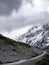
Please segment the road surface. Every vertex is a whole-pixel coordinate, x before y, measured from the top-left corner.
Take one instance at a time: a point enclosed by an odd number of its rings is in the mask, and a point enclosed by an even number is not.
[[[5,64],[1,64],[4,65],[35,65],[36,62],[40,60],[41,60],[41,58],[48,52],[44,51],[43,52],[41,55],[39,55],[36,57],[29,59],[23,60],[16,62]]]

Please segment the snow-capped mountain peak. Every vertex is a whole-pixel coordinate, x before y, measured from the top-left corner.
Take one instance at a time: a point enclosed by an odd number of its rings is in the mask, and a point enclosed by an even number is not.
[[[18,42],[19,41],[24,42],[31,45],[32,47],[32,45],[35,46],[43,48],[44,47],[49,45],[49,23],[42,25],[36,25],[31,28],[24,34],[20,37],[19,38]]]

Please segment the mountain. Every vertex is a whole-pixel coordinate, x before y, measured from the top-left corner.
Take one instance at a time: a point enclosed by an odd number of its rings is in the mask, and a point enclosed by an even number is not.
[[[24,42],[31,45],[31,46],[35,46],[40,48],[44,48],[49,45],[49,23],[47,23],[43,25],[36,25],[31,28],[24,34],[20,37],[19,37],[18,41]]]
[[[0,34],[0,63],[8,63],[17,61],[30,58],[36,56],[37,54],[32,50],[30,45],[28,44],[27,44],[20,42],[15,41],[4,36]]]

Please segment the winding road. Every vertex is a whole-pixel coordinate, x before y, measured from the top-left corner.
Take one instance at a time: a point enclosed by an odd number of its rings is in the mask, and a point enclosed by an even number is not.
[[[41,60],[41,58],[48,52],[45,51],[44,50],[42,54],[30,59],[23,60],[16,62],[5,64],[1,64],[4,65],[35,65],[36,62],[40,60]]]

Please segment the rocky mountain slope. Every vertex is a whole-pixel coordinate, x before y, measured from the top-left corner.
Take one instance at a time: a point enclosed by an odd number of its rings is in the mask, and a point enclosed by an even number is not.
[[[47,51],[47,53],[41,60],[36,63],[36,65],[49,65],[49,46],[45,48]]]
[[[32,52],[31,46],[28,44],[23,43],[21,42],[17,42],[13,40],[3,36],[3,35],[0,34],[0,63],[8,63],[17,61],[30,58],[33,57],[37,55],[33,50]]]
[[[37,65],[49,65],[49,55],[45,55],[42,60],[38,61],[36,64]]]
[[[31,46],[35,46],[41,48],[43,48],[49,45],[49,23],[47,23],[43,25],[36,25],[31,28],[24,34],[20,37],[19,37],[18,41],[24,42],[31,45]]]

